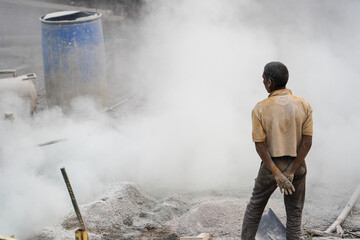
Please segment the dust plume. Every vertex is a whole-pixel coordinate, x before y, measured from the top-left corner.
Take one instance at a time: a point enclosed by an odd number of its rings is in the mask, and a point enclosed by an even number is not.
[[[329,188],[335,183],[349,187],[359,181],[358,173],[360,162],[355,158],[360,154],[356,144],[356,137],[359,132],[360,109],[357,105],[360,99],[358,94],[360,71],[358,67],[359,17],[356,11],[360,4],[356,1],[339,2],[335,1],[270,1],[200,0],[164,1],[146,1],[138,21],[129,21],[120,33],[113,26],[107,33],[114,39],[121,38],[128,42],[111,51],[113,60],[109,83],[120,86],[125,78],[127,91],[135,94],[137,99],[142,99],[140,107],[135,107],[122,118],[110,118],[90,99],[79,98],[73,101],[72,112],[65,116],[60,108],[46,109],[33,116],[16,114],[14,123],[0,119],[0,187],[1,191],[0,212],[0,232],[7,235],[26,236],[57,220],[58,216],[72,210],[60,172],[60,167],[66,167],[79,203],[85,203],[96,196],[111,183],[121,181],[134,181],[150,188],[164,188],[173,191],[222,190],[250,191],[260,162],[251,140],[251,110],[257,102],[267,97],[261,78],[263,67],[268,61],[279,60],[288,66],[290,73],[288,88],[292,89],[294,94],[310,101],[314,111],[314,145],[308,157],[309,184],[322,184]],[[22,101],[15,96],[1,95],[1,101],[23,105]],[[36,145],[53,139],[67,139],[62,142],[44,147]],[[1,104],[0,113],[9,110],[7,104]],[[118,89],[124,95],[124,89]]]

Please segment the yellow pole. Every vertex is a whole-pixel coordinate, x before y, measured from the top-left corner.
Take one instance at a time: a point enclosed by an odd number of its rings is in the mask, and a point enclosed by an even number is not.
[[[86,230],[83,229],[79,229],[75,231],[75,240],[88,240],[88,235]]]

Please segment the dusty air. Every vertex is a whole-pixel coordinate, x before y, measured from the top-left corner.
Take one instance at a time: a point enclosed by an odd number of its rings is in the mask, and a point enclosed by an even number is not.
[[[158,240],[235,240],[360,239],[360,156],[357,138],[360,134],[360,57],[360,17],[358,13],[360,2],[356,0],[335,1],[187,0],[0,0],[0,240]]]

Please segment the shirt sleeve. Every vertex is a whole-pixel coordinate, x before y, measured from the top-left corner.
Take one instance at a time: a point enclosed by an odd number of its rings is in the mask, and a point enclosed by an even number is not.
[[[312,109],[309,104],[308,107],[308,116],[304,122],[302,128],[302,134],[305,135],[312,136],[313,134],[313,122],[312,113]]]
[[[253,142],[265,142],[266,136],[266,134],[264,130],[258,114],[258,108],[257,110],[256,106],[252,112],[252,136]]]

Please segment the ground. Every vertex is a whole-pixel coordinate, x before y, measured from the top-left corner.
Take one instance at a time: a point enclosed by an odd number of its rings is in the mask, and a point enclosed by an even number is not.
[[[207,192],[185,193],[178,194],[162,191],[161,196],[156,195],[155,190],[152,194],[135,183],[123,182],[112,186],[101,196],[97,200],[81,206],[81,211],[91,238],[93,239],[177,239],[181,236],[191,235],[195,236],[203,232],[211,233],[213,239],[240,239],[242,219],[249,197],[249,192],[236,193],[232,192]],[[341,210],[340,204],[336,211],[322,204],[321,199],[315,199],[316,195],[311,191],[307,200],[304,213],[304,228],[324,230],[329,226]],[[56,240],[73,239],[73,234],[80,224],[73,212],[66,216],[55,226],[50,226],[37,235],[36,239],[52,239]],[[267,207],[271,207],[281,221],[285,224],[285,214],[281,194],[275,193],[272,197]],[[358,204],[343,226],[347,230],[359,230],[357,225],[359,220],[358,211],[360,204]],[[315,189],[316,193],[320,189]]]

